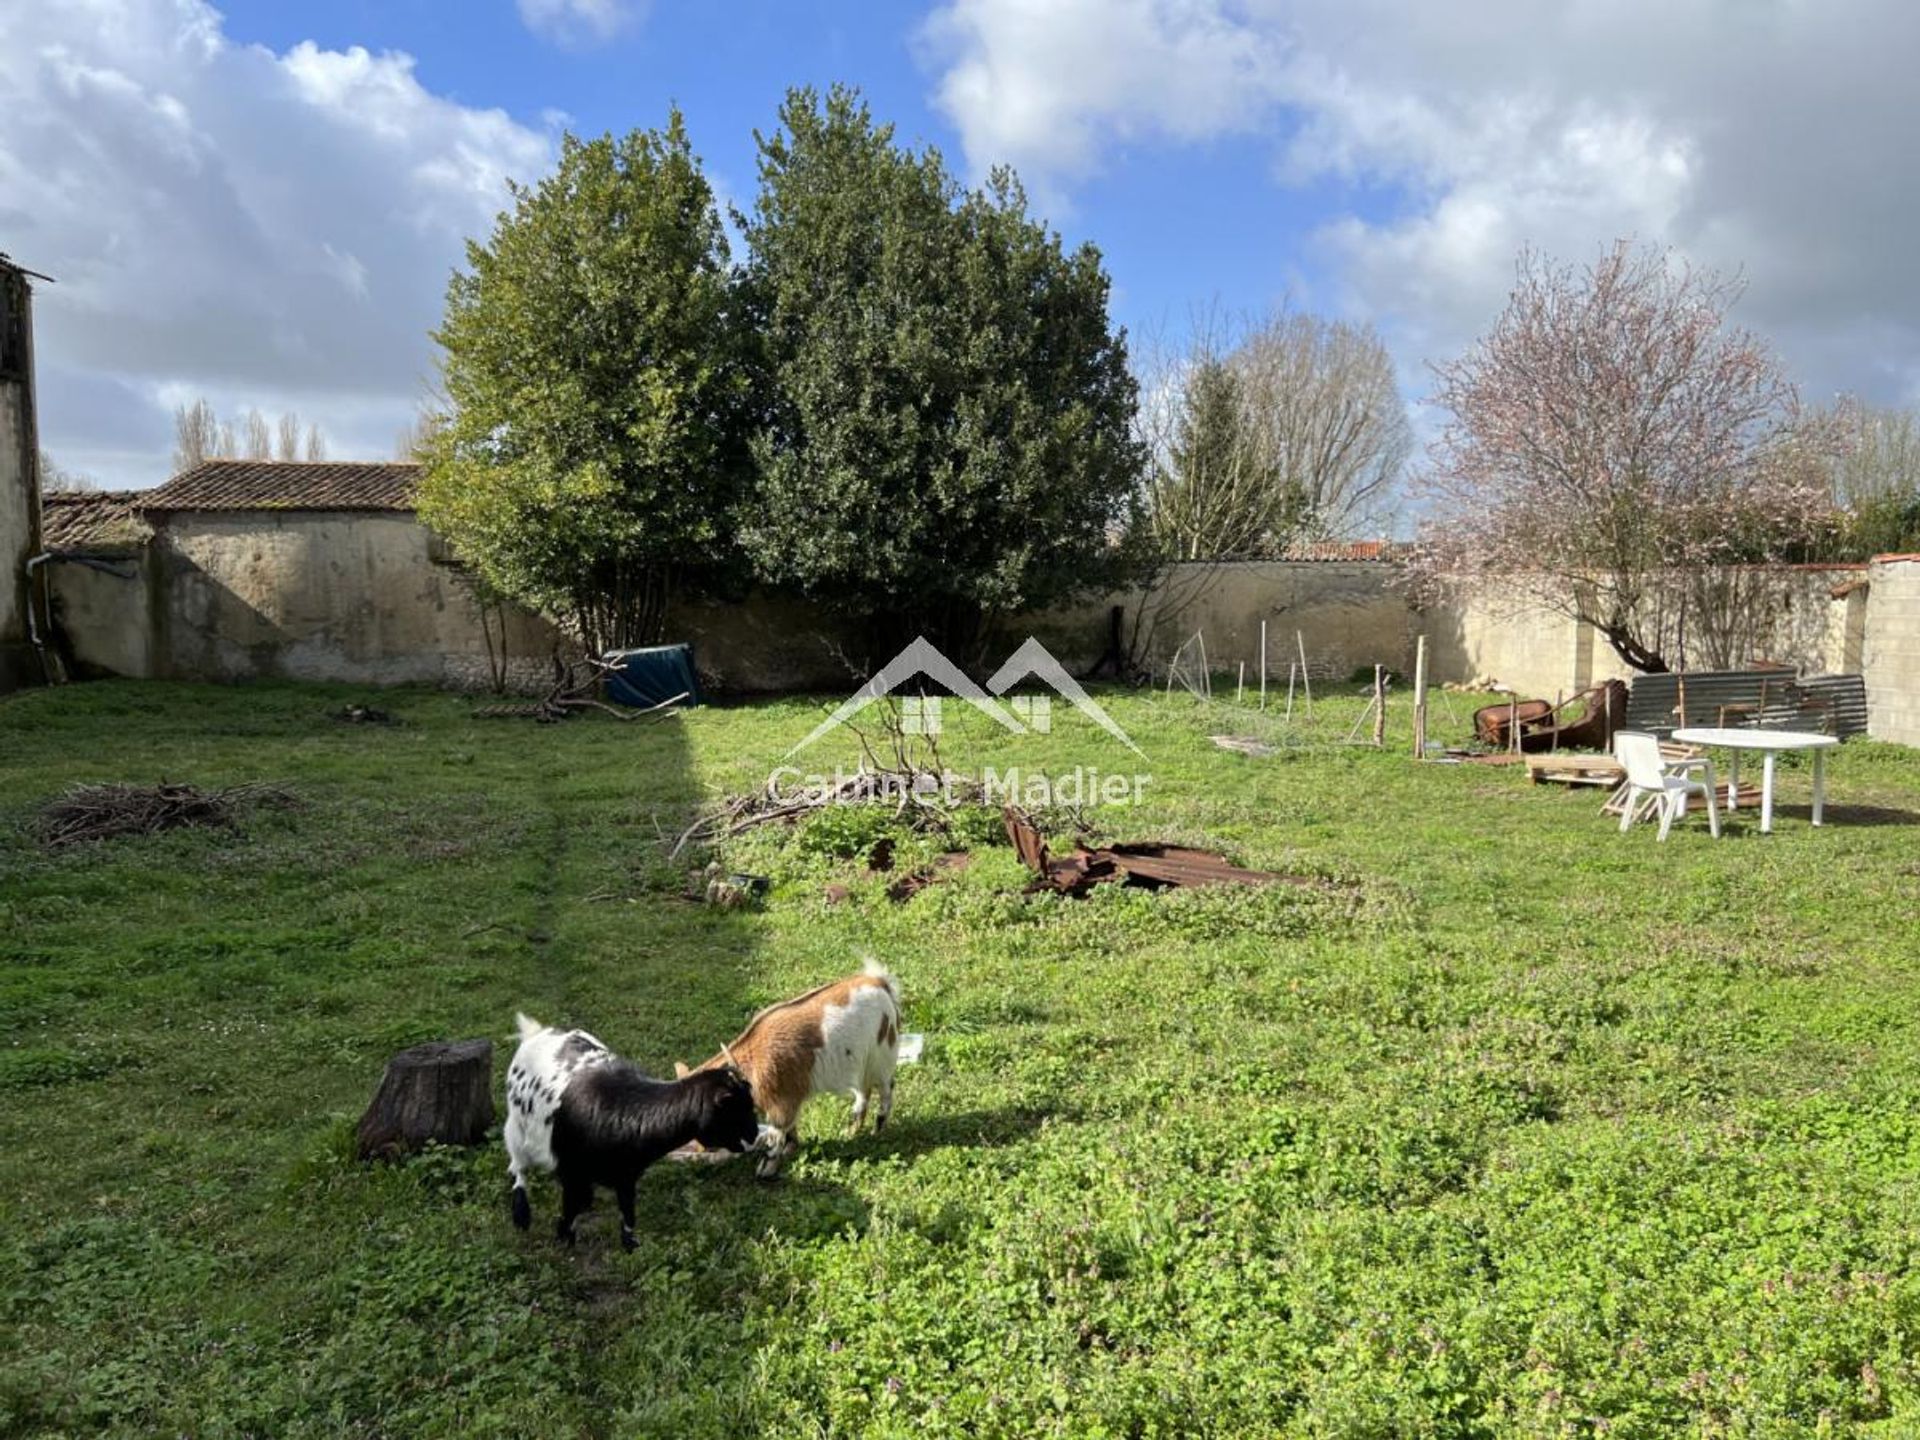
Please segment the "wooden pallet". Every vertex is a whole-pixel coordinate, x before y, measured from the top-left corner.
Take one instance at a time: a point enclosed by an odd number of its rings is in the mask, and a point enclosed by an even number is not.
[[[1624,768],[1609,755],[1565,752],[1527,755],[1525,761],[1529,779],[1532,783],[1554,782],[1572,785],[1617,786],[1624,777]]]
[[[1761,807],[1762,793],[1760,785],[1742,782],[1737,791],[1738,809],[1735,814],[1750,811],[1757,813]],[[1624,793],[1623,786],[1611,795],[1602,808],[1602,814],[1619,815]],[[1728,817],[1725,780],[1721,780],[1715,787],[1715,797],[1723,820]],[[1704,803],[1697,794],[1687,797],[1687,813],[1704,812]],[[1643,801],[1643,808],[1652,802],[1649,795]]]

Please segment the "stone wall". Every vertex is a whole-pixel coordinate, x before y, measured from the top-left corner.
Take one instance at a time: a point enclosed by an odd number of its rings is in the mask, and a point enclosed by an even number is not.
[[[1171,566],[1149,587],[1110,594],[1082,603],[1013,616],[1001,623],[986,653],[997,661],[1029,637],[1036,639],[1071,673],[1088,674],[1115,648],[1114,611],[1119,610],[1118,650],[1134,666],[1164,683],[1173,655],[1200,633],[1216,685],[1237,675],[1244,662],[1249,689],[1259,683],[1261,624],[1265,621],[1269,683],[1283,686],[1303,647],[1312,678],[1343,678],[1377,663],[1401,671],[1411,664],[1414,628],[1406,597],[1393,585],[1394,569],[1385,563],[1358,561],[1275,561],[1271,562],[1196,562]]]
[[[107,558],[138,573],[132,580],[66,561],[46,571],[62,639],[79,672],[219,680],[268,676],[374,684],[418,683],[484,690],[503,669],[508,689],[538,691],[548,685],[558,632],[525,612],[492,610],[485,624],[469,583],[413,515],[402,512],[182,512],[163,518],[146,548],[127,546]],[[994,663],[1032,634],[1071,671],[1086,673],[1108,652],[1117,607],[1123,650],[1161,681],[1175,648],[1200,631],[1218,684],[1246,662],[1249,687],[1258,682],[1260,624],[1266,621],[1270,685],[1282,685],[1302,644],[1315,679],[1342,678],[1380,662],[1406,672],[1417,633],[1428,635],[1433,683],[1490,677],[1532,695],[1554,698],[1628,672],[1597,632],[1555,614],[1502,605],[1489,593],[1418,613],[1410,606],[1387,563],[1334,561],[1200,564],[1175,567],[1153,587],[1010,619],[987,647]],[[1723,577],[1724,635],[1696,639],[1697,668],[1764,658],[1814,673],[1865,670],[1874,735],[1920,744],[1920,558],[1889,557],[1871,567],[1756,570]],[[692,642],[703,680],[722,693],[844,692],[859,682],[864,649],[859,632],[817,606],[756,594],[738,602],[683,604],[671,618],[672,635]]]
[[[1874,738],[1920,746],[1920,555],[1880,557],[1871,568],[1865,603],[1866,629],[1863,659],[1869,699],[1869,734]]]
[[[1866,566],[1729,567],[1698,586],[1688,625],[1688,665],[1695,669],[1728,669],[1762,661],[1786,665],[1806,674],[1858,672],[1867,619],[1865,595],[1833,593],[1866,576]],[[1436,684],[1488,678],[1532,696],[1554,699],[1614,677],[1630,681],[1634,674],[1596,629],[1550,611],[1511,603],[1491,588],[1427,610],[1418,622],[1429,636],[1430,674]]]
[[[1152,591],[1113,597],[1103,604],[1074,613],[1075,628],[1092,641],[1092,659],[1106,647],[1108,606],[1123,605],[1123,631],[1134,659],[1161,673],[1177,649],[1197,633],[1203,635],[1208,663],[1218,673],[1235,674],[1244,661],[1250,685],[1258,674],[1262,621],[1266,624],[1268,676],[1283,681],[1302,650],[1312,677],[1341,679],[1379,663],[1400,671],[1410,666],[1415,628],[1405,594],[1394,585],[1395,568],[1385,563],[1358,561],[1274,561],[1176,565]]]
[[[34,428],[29,285],[26,276],[0,261],[0,692],[40,679],[40,667],[29,641],[27,561],[38,551],[37,441]]]
[[[481,610],[460,571],[435,559],[431,535],[411,514],[375,512],[185,512],[163,517],[150,548],[152,603],[149,673],[175,678],[234,679],[259,676],[381,684],[417,683],[484,689],[495,664],[505,665],[510,689],[538,688],[550,678],[555,632],[537,619],[512,610],[488,616],[494,640],[492,660]]]
[[[738,602],[684,602],[674,605],[667,622],[671,640],[691,642],[703,686],[732,695],[799,691],[831,693],[855,688],[866,677],[857,664],[864,652],[864,641],[855,628],[817,606],[780,596],[753,594]]]
[[[109,571],[68,560],[56,561],[46,571],[58,647],[76,679],[107,675],[149,677],[155,674],[153,650],[155,585],[146,549],[129,545],[92,557],[113,568]]]

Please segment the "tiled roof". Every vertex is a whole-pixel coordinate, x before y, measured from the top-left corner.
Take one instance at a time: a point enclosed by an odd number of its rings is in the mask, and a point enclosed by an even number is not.
[[[1318,541],[1297,543],[1288,547],[1281,558],[1288,561],[1326,562],[1385,561],[1398,558],[1403,547],[1386,540],[1367,540],[1363,541]]]
[[[150,512],[256,510],[340,510],[413,511],[420,467],[414,463],[210,460],[141,495],[137,508]]]
[[[69,550],[101,546],[138,545],[151,533],[138,516],[135,508],[148,492],[93,492],[51,491],[42,495],[42,536],[46,549]]]

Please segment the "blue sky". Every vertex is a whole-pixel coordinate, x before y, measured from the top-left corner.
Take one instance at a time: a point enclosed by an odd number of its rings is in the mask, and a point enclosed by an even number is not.
[[[755,184],[754,130],[768,129],[789,86],[852,83],[909,144],[932,143],[972,179],[961,135],[929,94],[938,63],[916,7],[762,0],[717,5],[656,3],[606,40],[535,41],[511,3],[455,7],[420,0],[384,5],[361,0],[331,5],[245,0],[223,6],[229,36],[283,51],[306,39],[339,50],[354,45],[415,55],[418,76],[428,88],[471,106],[499,106],[533,127],[560,111],[566,128],[589,134],[659,124],[670,102],[681,105],[700,156],[719,190],[744,207],[750,204]],[[1107,168],[1068,195],[1049,186],[1035,197],[1036,208],[1071,241],[1092,240],[1108,255],[1120,323],[1144,332],[1184,324],[1190,308],[1218,300],[1230,309],[1264,306],[1311,288],[1311,231],[1329,215],[1359,199],[1357,186],[1318,184],[1292,189],[1271,182],[1273,133],[1180,145],[1151,138],[1118,144]]]
[[[1137,352],[1180,335],[1197,309],[1247,313],[1285,302],[1377,325],[1393,354],[1417,429],[1427,434],[1425,363],[1457,355],[1498,313],[1522,245],[1577,262],[1628,236],[1748,280],[1737,318],[1772,340],[1811,401],[1848,391],[1880,405],[1920,400],[1920,296],[1907,259],[1920,208],[1908,147],[1920,113],[1908,70],[1920,47],[1920,6],[1894,0],[1107,0],[930,0],[917,4],[659,0],[64,0],[59,6],[0,3],[0,249],[59,278],[38,299],[42,433],[57,461],[119,488],[166,478],[174,406],[205,396],[225,415],[292,410],[323,427],[335,456],[388,456],[433,378],[429,332],[464,238],[487,230],[509,178],[538,178],[564,126],[589,132],[656,124],[677,100],[718,188],[745,205],[754,191],[753,129],[770,125],[787,86],[849,81],[908,139],[936,143],[964,177],[1013,163],[1045,217],[1103,250]]]

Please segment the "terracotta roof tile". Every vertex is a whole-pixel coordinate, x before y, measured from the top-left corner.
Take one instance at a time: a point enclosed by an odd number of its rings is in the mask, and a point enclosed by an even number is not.
[[[148,492],[88,492],[52,491],[42,495],[42,530],[44,547],[54,550],[71,550],[102,546],[138,545],[148,537],[150,529],[136,514],[136,507]]]
[[[141,496],[137,508],[150,512],[253,510],[348,510],[413,511],[420,467],[405,462],[329,462],[212,460],[183,473]]]
[[[1302,542],[1289,546],[1280,558],[1295,562],[1375,562],[1398,559],[1406,547],[1384,540],[1324,541]]]

